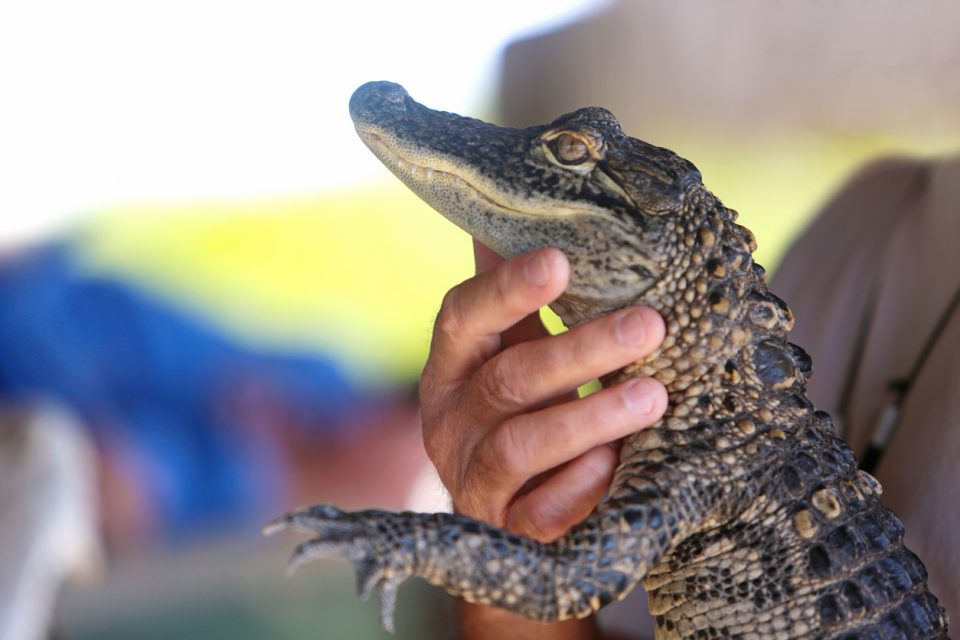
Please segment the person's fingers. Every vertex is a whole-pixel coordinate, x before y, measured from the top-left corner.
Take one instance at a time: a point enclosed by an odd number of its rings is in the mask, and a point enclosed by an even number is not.
[[[501,347],[499,334],[520,321],[560,295],[567,283],[569,276],[569,265],[563,253],[555,249],[547,248],[522,255],[507,261],[492,270],[480,274],[451,289],[445,297],[436,321],[430,355],[423,376],[441,384],[466,378],[482,363],[496,353]]]
[[[534,311],[514,325],[502,332],[500,348],[505,348],[511,345],[549,335],[549,333],[541,320],[538,312]],[[476,273],[484,272],[494,268],[503,263],[504,259],[497,254],[491,249],[474,239],[473,243]]]
[[[665,332],[663,320],[655,311],[644,307],[631,307],[599,318],[559,335],[521,343],[501,352],[483,364],[464,388],[461,399],[471,413],[482,415],[488,423],[497,422],[525,409],[534,408],[593,379],[636,361],[653,352],[662,342]]]
[[[529,478],[570,461],[599,445],[613,441],[654,423],[661,417],[667,406],[667,393],[662,384],[650,378],[635,378],[617,386],[600,391],[583,399],[552,406],[535,412],[518,414],[504,421],[482,436],[471,453],[463,484],[475,488],[494,503],[507,503]]]
[[[448,292],[436,322],[431,352],[421,380],[424,438],[429,453],[460,512],[502,525],[510,514],[512,526],[539,539],[552,538],[588,514],[607,487],[617,458],[614,451],[604,444],[655,422],[666,408],[666,393],[661,384],[649,379],[636,379],[581,400],[547,406],[584,382],[647,356],[661,344],[665,331],[661,317],[651,310],[639,307],[619,311],[554,337],[547,337],[537,311],[561,294],[569,278],[569,265],[561,251],[544,249],[505,261],[482,245],[475,243],[478,275]],[[516,498],[523,484],[540,473],[540,483]]]
[[[593,448],[563,466],[543,482],[516,500],[509,506],[505,518],[505,527],[511,531],[544,542],[549,542],[557,538],[590,514],[608,488],[619,460],[619,455],[616,449],[605,444]]]

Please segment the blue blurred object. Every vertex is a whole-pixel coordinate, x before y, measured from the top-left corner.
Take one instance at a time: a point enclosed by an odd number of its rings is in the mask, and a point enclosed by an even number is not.
[[[173,538],[203,526],[260,518],[276,509],[277,495],[284,490],[283,456],[278,440],[282,429],[298,429],[331,436],[351,412],[365,403],[362,392],[349,382],[332,360],[323,357],[259,352],[230,340],[204,322],[115,278],[85,274],[76,268],[69,244],[47,245],[0,264],[0,400],[50,398],[73,410],[101,442],[119,443],[133,455],[133,463],[160,507],[159,519]]]

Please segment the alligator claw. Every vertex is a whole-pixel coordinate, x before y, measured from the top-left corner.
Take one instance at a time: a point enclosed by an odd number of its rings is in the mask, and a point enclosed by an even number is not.
[[[262,528],[262,535],[270,536],[280,531],[291,529],[303,533],[314,533],[322,526],[332,520],[342,519],[347,514],[331,505],[322,504],[303,507],[285,514],[271,521]]]
[[[318,559],[344,559],[351,563],[357,578],[357,591],[365,601],[375,589],[380,588],[380,610],[382,627],[390,633],[394,632],[393,618],[398,587],[409,576],[409,571],[402,569],[403,564],[398,557],[393,563],[390,558],[378,556],[371,542],[365,520],[357,514],[344,512],[330,505],[315,505],[301,508],[283,515],[264,526],[262,532],[266,537],[287,529],[311,535],[311,539],[297,546],[287,565],[286,574],[291,577],[302,565]]]
[[[292,577],[301,566],[315,560],[324,559],[340,559],[342,555],[335,545],[331,545],[325,542],[316,540],[310,540],[297,546],[287,564],[285,571],[287,577]]]

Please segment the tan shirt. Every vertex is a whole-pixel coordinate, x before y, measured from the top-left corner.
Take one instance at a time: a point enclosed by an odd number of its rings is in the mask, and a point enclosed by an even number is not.
[[[838,418],[846,440],[861,457],[890,397],[889,381],[908,377],[960,286],[960,157],[937,161],[888,159],[863,169],[833,200],[792,247],[769,288],[788,302],[797,319],[790,339],[810,352],[815,372],[807,390],[814,403]],[[952,312],[904,399],[900,419],[874,473],[884,486],[883,502],[905,521],[907,545],[922,558],[928,570],[930,587],[956,622],[960,622],[960,311]]]

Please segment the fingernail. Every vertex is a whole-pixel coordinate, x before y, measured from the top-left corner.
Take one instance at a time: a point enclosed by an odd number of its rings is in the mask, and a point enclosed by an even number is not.
[[[524,275],[528,282],[539,287],[546,285],[549,279],[549,268],[543,253],[539,252],[527,259],[523,267]]]
[[[605,443],[607,447],[618,453],[619,453],[622,447],[623,439],[621,438],[611,442]]]
[[[617,337],[621,344],[628,346],[639,346],[643,344],[646,336],[646,328],[641,314],[637,311],[631,311],[621,316],[617,323],[616,328]]]
[[[627,383],[624,393],[626,403],[630,409],[637,413],[644,414],[650,414],[654,408],[654,400],[651,395],[649,386],[642,380],[634,380]]]

